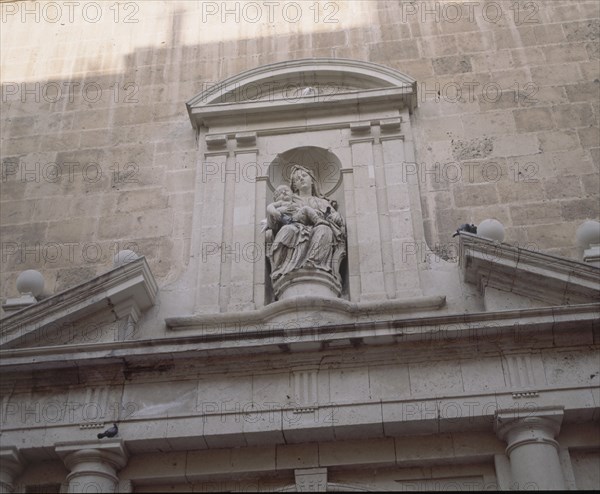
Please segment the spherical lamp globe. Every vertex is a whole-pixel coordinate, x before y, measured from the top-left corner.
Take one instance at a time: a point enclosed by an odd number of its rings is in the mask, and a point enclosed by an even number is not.
[[[136,253],[130,250],[122,250],[115,254],[113,259],[113,263],[114,267],[118,267],[124,264],[131,262],[135,260],[139,257]]]
[[[503,224],[499,221],[495,219],[486,219],[479,224],[477,228],[477,235],[484,238],[495,241],[499,242],[503,241],[505,236],[505,232]]]
[[[39,296],[42,292],[44,287],[44,279],[41,273],[32,269],[21,272],[16,281],[16,285],[18,290],[21,294],[30,294],[35,297]]]
[[[589,249],[590,245],[595,245],[600,244],[600,222],[593,220],[587,220],[581,224],[576,232],[576,237],[578,245],[585,249]]]

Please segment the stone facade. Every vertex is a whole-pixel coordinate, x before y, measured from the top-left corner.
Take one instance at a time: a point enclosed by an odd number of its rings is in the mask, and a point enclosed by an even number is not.
[[[407,165],[406,174],[420,182],[426,236],[431,247],[450,258],[457,250],[447,237],[459,224],[497,217],[507,228],[507,240],[537,250],[579,259],[581,254],[571,240],[578,225],[587,218],[598,219],[598,2],[549,0],[505,6],[464,5],[464,12],[440,2],[398,3],[371,0],[309,4],[296,13],[293,6],[272,7],[270,24],[269,7],[242,9],[242,3],[180,2],[136,2],[115,9],[45,8],[41,3],[13,2],[3,6],[2,61],[3,72],[2,161],[2,237],[8,244],[4,251],[2,296],[9,297],[17,274],[26,268],[43,268],[49,293],[56,293],[105,270],[115,252],[130,244],[147,257],[157,278],[165,285],[178,278],[188,261],[197,164],[196,141],[183,104],[204,88],[249,69],[276,62],[313,57],[344,58],[371,61],[399,70],[417,81],[419,103],[414,116],[417,170]],[[60,251],[43,249],[50,241],[60,244]]]
[[[77,492],[87,487],[102,492],[298,490],[591,489],[600,488],[598,352],[599,268],[581,261],[584,248],[575,244],[575,231],[584,220],[599,218],[598,57],[600,7],[596,1],[480,2],[246,2],[2,3],[2,293],[5,300],[1,339],[1,484],[3,492],[39,490]],[[269,234],[260,226],[277,187],[287,182],[293,164],[309,169],[322,194],[321,223],[335,210],[343,220],[343,255],[333,271],[292,270],[283,287],[272,284]],[[467,233],[451,238],[459,224],[499,219],[506,229],[505,244]],[[46,279],[43,294],[16,299],[15,280],[24,269],[37,269]],[[114,438],[96,438],[115,422],[120,430]],[[127,248],[143,257],[124,255],[112,266],[114,255]]]

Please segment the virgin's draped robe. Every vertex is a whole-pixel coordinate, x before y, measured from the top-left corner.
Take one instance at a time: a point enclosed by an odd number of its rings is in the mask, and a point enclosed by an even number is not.
[[[306,218],[287,224],[281,224],[278,217],[272,214],[268,214],[267,223],[275,236],[270,252],[272,282],[289,272],[302,268],[312,268],[322,270],[339,277],[339,264],[345,253],[345,227],[344,220],[327,199],[315,196],[304,198],[294,195],[292,200],[298,207],[309,206],[316,212],[318,219],[315,224]]]

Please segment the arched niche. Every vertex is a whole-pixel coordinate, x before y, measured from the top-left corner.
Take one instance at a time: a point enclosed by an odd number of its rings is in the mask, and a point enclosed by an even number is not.
[[[331,201],[338,213],[345,219],[346,217],[345,198],[343,184],[344,175],[342,171],[343,166],[339,157],[333,151],[317,146],[297,146],[278,154],[269,165],[267,179],[268,190],[265,203],[265,207],[274,200],[273,196],[276,188],[281,185],[290,185],[292,171],[296,165],[301,166],[311,171],[316,180],[317,191],[323,197]],[[347,261],[345,253],[339,264],[336,264],[336,274],[339,270],[341,286],[341,298],[348,298],[348,276]],[[275,297],[270,285],[271,266],[267,260],[265,275],[266,301],[273,302]],[[267,238],[267,250],[272,239]]]

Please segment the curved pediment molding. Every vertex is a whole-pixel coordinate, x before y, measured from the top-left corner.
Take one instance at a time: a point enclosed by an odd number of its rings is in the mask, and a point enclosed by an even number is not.
[[[205,118],[229,112],[254,112],[295,107],[308,108],[332,104],[356,103],[357,99],[364,101],[396,100],[412,109],[416,106],[416,80],[394,69],[370,62],[346,59],[314,58],[279,62],[252,69],[211,85],[188,101],[186,105],[194,128],[206,124]]]

